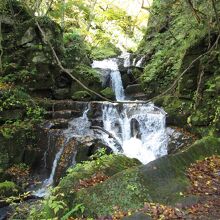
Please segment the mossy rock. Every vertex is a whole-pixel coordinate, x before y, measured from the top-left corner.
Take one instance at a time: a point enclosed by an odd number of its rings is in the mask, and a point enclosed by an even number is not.
[[[79,101],[83,100],[86,101],[84,100],[89,101],[91,98],[91,94],[86,91],[79,91],[75,92],[71,97],[73,100]]]
[[[160,158],[146,165],[128,169],[119,173],[102,183],[92,187],[78,191],[75,196],[74,199],[75,204],[83,203],[85,207],[85,212],[86,216],[100,216],[112,214],[115,206],[123,210],[134,209],[143,207],[144,202],[157,202],[171,205],[185,200],[181,192],[186,191],[189,184],[187,177],[185,175],[186,168],[195,161],[214,154],[220,154],[220,139],[211,137],[201,139],[184,151],[174,155],[171,155]]]
[[[6,182],[1,182],[0,185],[0,198],[4,198],[16,195],[18,195],[19,191],[19,189],[17,185],[13,182],[9,181],[4,181]]]
[[[69,169],[67,176],[62,179],[57,187],[56,187],[52,197],[57,194],[58,195],[57,200],[63,200],[67,205],[70,210],[75,206],[75,199],[77,192],[77,187],[81,180],[92,178],[94,174],[101,173],[106,176],[110,177],[128,168],[133,167],[140,165],[139,161],[135,159],[131,159],[121,155],[109,154],[111,155],[105,155],[96,160],[84,162],[85,163],[78,164],[74,167]],[[46,212],[46,216],[54,217],[49,207],[46,204],[43,208]],[[59,218],[65,214],[60,211]],[[45,215],[40,217],[45,218]],[[60,197],[59,195],[65,195]]]
[[[188,126],[187,125],[187,119],[190,115],[191,111],[191,100],[183,99],[179,99],[176,97],[171,96],[167,95],[159,98],[155,100],[155,104],[164,108],[164,109],[167,113],[167,125],[182,127]]]
[[[108,87],[103,90],[101,92],[102,95],[109,99],[113,99],[111,100],[115,99],[115,95],[112,89],[113,88]]]

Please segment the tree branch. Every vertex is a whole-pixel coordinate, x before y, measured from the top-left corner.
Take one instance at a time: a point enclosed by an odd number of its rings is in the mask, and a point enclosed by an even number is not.
[[[116,144],[120,147],[122,148],[121,144],[119,142],[115,136],[108,131],[101,127],[97,126],[92,126],[90,127],[91,129],[100,130],[108,135],[109,135],[110,138],[114,139]]]
[[[106,101],[112,102],[110,101],[112,100],[110,100],[96,92],[90,89],[82,83],[82,82],[72,75],[70,71],[64,68],[54,49],[52,45],[46,38],[45,34],[43,30],[40,26],[38,22],[38,21],[35,20],[35,22],[42,36],[43,40],[44,43],[48,45],[52,52],[54,58],[60,69],[73,80],[75,81],[86,90],[91,93],[94,94],[100,98]]]

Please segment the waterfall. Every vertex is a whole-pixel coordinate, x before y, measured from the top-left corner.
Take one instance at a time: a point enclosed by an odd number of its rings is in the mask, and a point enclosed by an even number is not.
[[[110,70],[111,84],[113,90],[115,94],[116,100],[118,101],[122,101],[125,99],[124,90],[121,78],[121,76],[120,72],[118,68],[117,59],[116,59],[112,58],[114,59],[109,59],[101,61],[94,61],[92,65],[93,68],[108,69]]]
[[[144,56],[139,60],[138,61],[135,66],[138,67],[142,67],[143,62],[145,58],[145,56]]]
[[[138,159],[145,164],[161,156],[166,154],[167,140],[166,130],[165,125],[165,112],[157,108],[152,104],[145,104],[136,102],[138,103],[129,103],[123,104],[123,107],[116,104],[105,104],[103,108],[103,124],[104,129],[112,133],[117,139],[121,145],[122,149],[119,150],[114,142],[104,138],[104,141],[112,148],[114,152],[120,152],[124,154],[129,157]]]
[[[163,155],[167,154],[167,143],[168,141],[165,124],[166,114],[162,109],[158,108],[152,104],[146,104],[138,102],[134,103],[135,102],[130,103],[128,102],[121,104],[103,102],[102,114],[103,128],[114,136],[117,141],[109,138],[108,135],[104,134],[100,137],[106,145],[107,144],[115,153],[122,153],[131,158],[136,158],[145,164]],[[121,76],[119,70],[118,71],[117,59],[108,59],[101,61],[94,61],[93,68],[107,69],[111,69],[111,74],[112,86],[116,96],[116,99],[120,101],[124,100],[124,90],[122,84]],[[130,54],[126,53],[118,57],[124,59],[124,67],[128,67],[131,65]],[[140,66],[142,64],[144,57],[143,57],[137,62],[136,66]],[[117,143],[121,143],[119,147]]]
[[[48,190],[49,187],[53,185],[55,173],[58,163],[59,160],[62,154],[64,147],[63,145],[57,153],[53,162],[51,173],[48,179],[44,180],[42,187],[33,194],[38,197],[42,197],[47,196],[49,191]]]
[[[57,153],[56,153],[52,166],[51,172],[49,178],[43,181],[41,188],[37,190],[34,194],[35,196],[42,197],[49,195],[49,186],[53,186],[55,174],[57,169],[58,164],[63,152],[66,145],[72,137],[82,137],[86,135],[90,136],[92,131],[88,128],[90,127],[90,123],[88,119],[87,114],[90,108],[89,107],[84,110],[84,111],[82,116],[77,118],[72,119],[69,123],[69,127],[62,132],[63,137],[64,139],[64,143]],[[49,147],[50,139],[51,137],[49,131],[48,134],[48,147],[45,153],[43,159],[46,167],[46,155],[48,151]],[[74,165],[75,163],[76,152],[74,152],[72,158],[71,164]]]
[[[82,144],[89,143],[95,140],[100,140],[102,143],[111,148],[114,153],[124,154],[128,157],[137,159],[145,164],[163,155],[167,154],[167,147],[168,141],[165,124],[166,114],[163,110],[157,107],[152,103],[137,102],[130,102],[128,100],[125,102],[118,103],[102,102],[92,102],[92,104],[88,103],[87,107],[83,110],[83,116],[76,118],[71,118],[68,124],[68,128],[61,130],[61,134],[64,140],[59,150],[56,154],[53,162],[50,176],[43,183],[41,188],[34,194],[41,197],[48,194],[48,187],[53,185],[55,175],[58,168],[59,161],[63,153],[68,145],[72,140],[76,140]],[[92,67],[100,70],[100,72],[104,74],[109,73],[111,80],[111,85],[117,100],[121,101],[125,100],[124,90],[121,77],[116,58],[99,61],[94,61]],[[77,153],[74,147],[72,148],[70,164],[74,165],[76,163],[75,158]],[[47,162],[46,159],[49,149],[51,140],[51,134],[49,133],[47,150],[44,155],[45,167]],[[124,66],[130,65],[130,55],[124,57]],[[86,116],[91,110],[90,119]],[[142,59],[138,62],[141,63]]]

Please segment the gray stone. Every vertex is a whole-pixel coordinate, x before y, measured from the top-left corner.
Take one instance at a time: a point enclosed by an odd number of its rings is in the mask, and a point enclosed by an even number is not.
[[[139,93],[142,93],[143,91],[142,86],[141,88],[141,84],[135,84],[127,86],[127,88],[125,90],[126,95],[131,95]]]
[[[36,34],[33,27],[29,27],[25,33],[24,34],[21,40],[18,44],[19,45],[23,45],[31,42],[36,38]]]
[[[54,98],[59,100],[68,98],[69,96],[69,89],[68,88],[64,88],[62,89],[57,89],[55,90],[53,96],[54,94]]]

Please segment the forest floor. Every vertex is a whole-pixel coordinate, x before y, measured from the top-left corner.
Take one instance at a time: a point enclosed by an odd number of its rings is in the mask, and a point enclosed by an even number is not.
[[[136,217],[131,217],[136,213],[146,215],[146,219],[164,220],[175,219],[184,219],[188,220],[193,219],[215,220],[220,219],[220,156],[215,156],[206,158],[193,164],[187,169],[186,174],[191,184],[186,193],[181,193],[182,197],[194,196],[199,199],[195,202],[192,202],[184,205],[180,203],[173,206],[168,206],[157,203],[145,203],[143,208],[138,210],[122,211],[116,209],[114,215],[112,216],[99,217],[98,220],[116,220],[125,218],[126,219],[139,219]],[[98,184],[100,182],[98,177],[94,177],[95,179],[90,181],[94,184],[96,179]],[[76,220],[81,220],[84,218],[79,218]],[[72,220],[76,218],[68,218]]]

